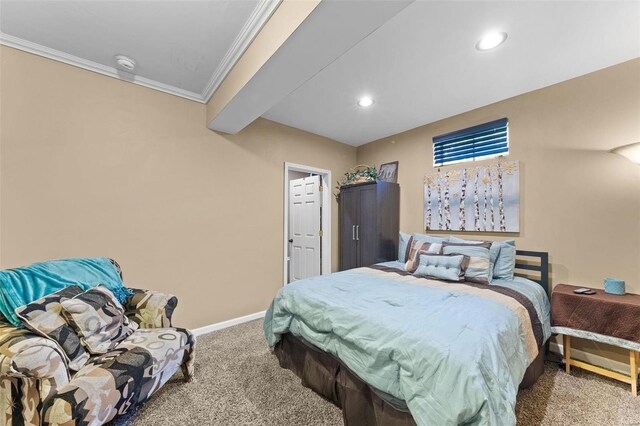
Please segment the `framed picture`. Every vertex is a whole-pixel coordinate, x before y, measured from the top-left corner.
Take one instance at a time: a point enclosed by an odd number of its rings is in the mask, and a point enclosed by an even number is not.
[[[472,165],[458,169],[426,175],[424,181],[424,227],[425,231],[436,230],[499,232],[519,232],[520,203],[519,168],[519,161],[501,161],[501,162],[479,166]]]
[[[379,169],[378,176],[378,180],[393,183],[397,183],[398,173],[398,161],[387,163],[381,165]]]

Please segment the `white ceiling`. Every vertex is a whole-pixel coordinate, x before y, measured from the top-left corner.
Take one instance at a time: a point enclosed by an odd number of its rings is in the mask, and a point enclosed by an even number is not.
[[[404,1],[399,2],[324,0],[240,93],[254,104],[255,108],[236,108],[243,126],[260,115],[269,119],[356,146],[632,59],[640,56],[640,1]],[[0,0],[0,43],[200,102],[206,102],[277,6],[280,0],[220,0],[164,1]],[[507,42],[493,51],[479,52],[474,47],[480,36],[492,28],[508,32]],[[268,77],[269,70],[292,71],[299,79],[288,78],[290,85],[275,94],[273,78]],[[115,54],[129,55],[139,63],[134,75],[114,69]],[[372,108],[364,109],[355,105],[358,98],[366,94],[376,99]],[[312,73],[308,57],[315,59]]]
[[[414,0],[374,1],[345,1],[323,0],[297,28],[292,36],[287,39],[249,81],[208,124],[209,129],[234,134],[241,130],[346,52],[410,4]]]
[[[29,1],[1,0],[0,5],[0,41],[5,44],[105,74],[121,78],[201,102],[206,101],[273,11],[278,2],[273,0],[157,1]],[[135,76],[116,71],[114,57],[117,53],[132,57],[137,63]]]
[[[438,2],[417,1],[410,5],[278,103],[262,116],[269,119],[356,146],[530,91],[547,86],[640,56],[640,2],[589,1],[577,2],[562,1]],[[508,40],[494,51],[478,52],[474,46],[482,34],[491,29],[498,29],[508,33]],[[366,93],[376,100],[372,108],[364,109],[356,105],[357,99]]]

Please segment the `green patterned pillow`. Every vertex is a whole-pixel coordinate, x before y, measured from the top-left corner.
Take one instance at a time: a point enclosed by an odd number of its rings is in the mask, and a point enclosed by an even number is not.
[[[71,370],[77,371],[84,366],[89,359],[89,355],[84,348],[80,339],[73,328],[69,325],[62,314],[62,309],[61,302],[72,298],[82,293],[82,289],[77,286],[70,286],[32,302],[15,310],[16,315],[20,318],[26,328],[38,334],[51,339],[58,343],[68,358],[68,365]]]
[[[491,246],[491,242],[486,242],[478,244],[464,244],[460,243],[444,242],[442,249],[442,254],[461,254],[469,257],[469,263],[465,272],[465,281],[483,284],[489,284],[490,280],[492,266],[490,250]]]
[[[89,352],[93,354],[103,354],[108,352],[133,333],[138,327],[137,323],[129,321],[122,306],[110,290],[103,286],[97,286],[71,299],[62,301],[61,304],[66,318],[76,331]]]

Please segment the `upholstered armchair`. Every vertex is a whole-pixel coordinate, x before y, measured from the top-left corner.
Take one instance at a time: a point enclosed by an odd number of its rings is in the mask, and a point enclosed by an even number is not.
[[[139,329],[108,353],[91,357],[87,363],[76,372],[69,370],[67,355],[55,341],[9,324],[4,318],[0,318],[0,425],[56,425],[60,424],[97,425],[105,423],[126,412],[132,407],[145,401],[172,377],[180,366],[187,381],[193,376],[193,355],[195,347],[195,339],[189,330],[171,327],[171,316],[177,305],[177,297],[153,291],[135,290],[123,305],[128,318],[139,325]]]

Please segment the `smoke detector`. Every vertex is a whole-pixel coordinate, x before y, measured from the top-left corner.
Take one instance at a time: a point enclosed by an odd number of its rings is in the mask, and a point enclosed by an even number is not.
[[[116,55],[115,58],[116,63],[119,68],[125,71],[129,72],[133,72],[136,66],[136,62],[132,59],[124,55]]]

